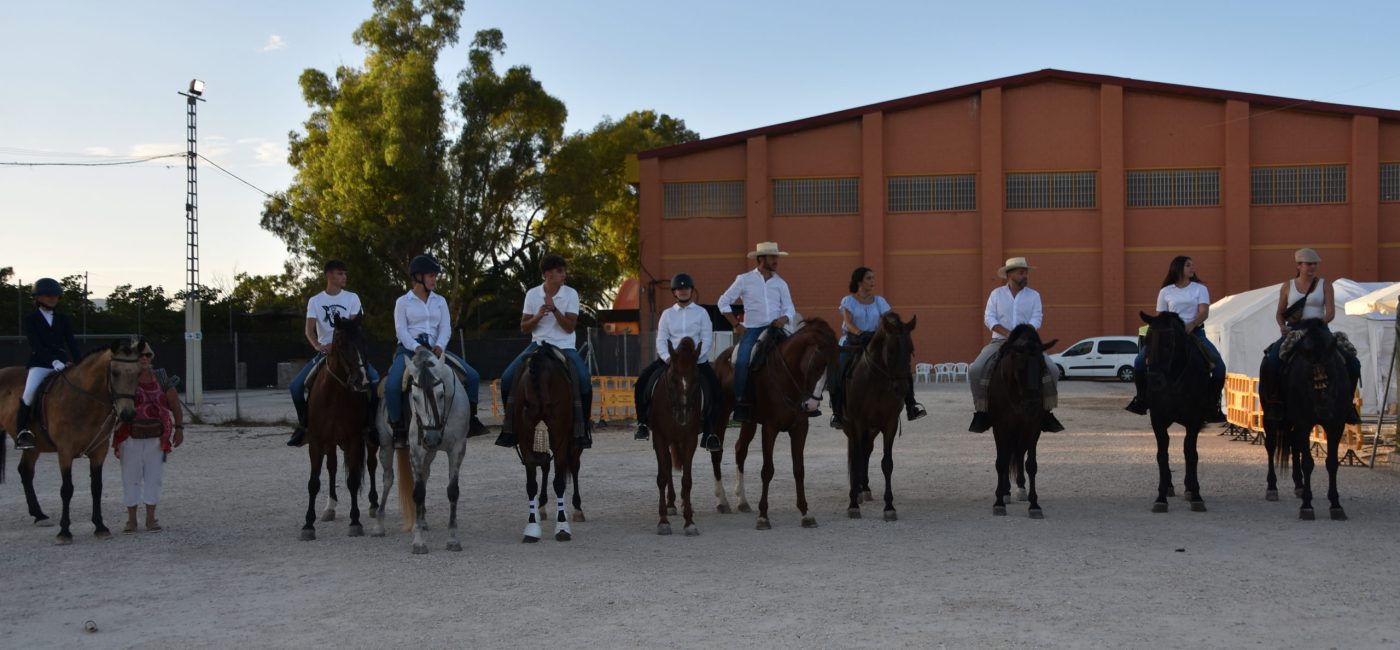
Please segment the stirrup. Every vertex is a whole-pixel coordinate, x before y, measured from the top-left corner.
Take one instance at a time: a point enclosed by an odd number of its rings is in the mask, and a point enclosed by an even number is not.
[[[648,427],[644,424],[639,423],[636,431],[634,435],[634,440],[642,441],[647,440],[650,438]]]
[[[36,446],[35,442],[35,438],[31,430],[27,428],[18,433],[15,438],[15,449],[22,450],[32,449]]]
[[[702,445],[705,450],[712,452],[718,452],[723,450],[722,444],[718,436],[712,433],[704,433],[702,436]]]
[[[928,414],[926,410],[919,403],[914,403],[914,404],[906,406],[906,419],[911,422],[927,416]]]

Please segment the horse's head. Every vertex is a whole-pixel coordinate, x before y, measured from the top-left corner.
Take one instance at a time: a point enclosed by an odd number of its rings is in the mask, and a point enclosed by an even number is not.
[[[1306,359],[1315,363],[1330,359],[1337,353],[1337,339],[1328,326],[1320,319],[1308,319],[1301,322],[1300,330],[1304,333],[1292,350],[1296,353],[1301,352]]]
[[[809,375],[811,370],[815,370],[819,376],[828,367],[834,367],[838,363],[840,348],[835,331],[823,318],[811,318],[803,321],[802,325],[792,337],[798,343],[802,344],[804,349],[810,345],[814,354],[804,354],[802,361],[803,375]]]
[[[1023,323],[1015,327],[1009,334],[999,351],[998,370],[1004,373],[1018,373],[1028,402],[1040,403],[1041,378],[1045,367],[1045,352],[1057,343],[1058,339],[1043,343],[1036,328],[1029,324]],[[1016,382],[1014,375],[1010,380],[1013,386]]]
[[[108,377],[113,411],[122,422],[131,422],[135,417],[135,393],[143,369],[140,362],[140,345],[137,340],[129,339],[114,342],[103,356],[108,358]]]
[[[422,444],[429,449],[435,449],[441,444],[452,406],[452,400],[456,392],[456,379],[450,367],[428,350],[420,348],[416,351],[412,360],[410,395],[411,407],[419,428]]]
[[[1146,351],[1145,364],[1148,374],[1158,374],[1167,371],[1171,364],[1186,352],[1188,340],[1184,322],[1176,312],[1166,311],[1152,317],[1140,311],[1140,319],[1149,326],[1143,345]]]
[[[684,426],[688,424],[693,404],[699,407],[699,377],[697,369],[702,346],[698,346],[690,337],[684,337],[679,347],[675,347],[668,340],[667,345],[670,356],[664,377],[669,404],[673,419],[677,425]]]
[[[365,340],[362,334],[361,321],[357,318],[343,318],[337,315],[332,320],[333,336],[327,361],[347,376],[347,383],[357,392],[368,392],[370,389],[366,367],[367,350]]]
[[[876,355],[883,364],[895,371],[904,370],[901,376],[906,375],[912,376],[911,361],[914,349],[911,333],[917,325],[917,315],[905,323],[896,312],[890,311],[881,316],[879,324],[870,343],[867,353]]]

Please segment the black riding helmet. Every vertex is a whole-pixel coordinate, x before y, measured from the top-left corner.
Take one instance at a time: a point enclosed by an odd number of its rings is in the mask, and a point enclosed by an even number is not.
[[[412,279],[416,282],[421,282],[420,276],[430,273],[436,273],[440,274],[442,270],[441,266],[433,256],[426,254],[421,254],[412,259],[409,266],[409,273]]]
[[[56,296],[61,297],[63,294],[63,288],[59,282],[51,278],[45,278],[38,279],[33,286],[32,296]]]
[[[670,286],[671,290],[686,289],[694,289],[695,287],[693,279],[688,273],[679,273],[672,278]]]

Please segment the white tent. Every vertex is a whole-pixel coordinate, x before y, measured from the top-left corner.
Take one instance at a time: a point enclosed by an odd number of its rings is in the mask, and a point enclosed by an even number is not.
[[[1384,400],[1388,404],[1396,404],[1396,391],[1390,376],[1390,367],[1396,340],[1396,325],[1397,301],[1400,297],[1400,283],[1396,283],[1348,302],[1344,308],[1348,317],[1361,319],[1367,324],[1367,348],[1364,354],[1358,344],[1358,352],[1362,354],[1362,391],[1365,413],[1374,414]],[[1390,391],[1388,398],[1383,394],[1386,390]]]
[[[1275,320],[1280,284],[1265,287],[1225,297],[1212,304],[1209,318],[1204,325],[1207,337],[1218,347],[1229,371],[1257,377],[1264,348],[1279,338],[1279,329]],[[1346,304],[1351,301],[1394,285],[1390,283],[1359,283],[1346,279],[1339,279],[1333,282],[1336,315],[1331,325],[1334,331],[1345,332],[1356,346],[1363,365],[1362,380],[1369,385],[1375,383],[1368,380],[1368,363],[1373,370],[1377,366],[1372,360],[1370,325],[1365,317],[1346,315]],[[1368,394],[1364,401],[1368,410],[1374,411],[1376,403]]]

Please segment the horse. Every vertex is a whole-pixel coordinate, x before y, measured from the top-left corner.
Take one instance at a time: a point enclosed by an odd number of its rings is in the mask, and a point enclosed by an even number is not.
[[[135,392],[141,372],[138,344],[132,340],[125,340],[88,352],[81,360],[50,376],[41,387],[31,423],[36,436],[36,447],[23,451],[18,467],[30,515],[38,527],[52,525],[40,507],[33,486],[35,466],[40,453],[57,453],[61,477],[62,510],[56,544],[67,545],[73,541],[70,529],[70,504],[73,493],[72,465],[77,456],[88,456],[93,505],[92,520],[97,538],[110,538],[111,534],[101,515],[102,472],[116,420],[129,423],[135,418]],[[27,368],[13,367],[0,370],[0,427],[17,436],[17,409],[27,376]],[[3,467],[5,443],[0,439],[0,467]]]
[[[528,516],[522,543],[535,543],[541,539],[542,531],[539,521],[539,511],[544,505],[546,496],[542,486],[548,485],[551,460],[555,471],[553,486],[556,498],[555,541],[572,540],[570,517],[566,511],[564,493],[567,487],[566,470],[573,480],[573,521],[584,522],[578,479],[582,449],[573,444],[574,416],[573,406],[575,392],[571,384],[568,362],[557,348],[547,343],[542,343],[525,361],[525,369],[517,378],[504,416],[514,418],[514,430],[518,432],[517,451],[527,473]],[[543,423],[545,431],[536,430]]]
[[[736,495],[739,512],[750,512],[744,489],[744,471],[746,455],[759,423],[762,427],[763,464],[761,474],[763,485],[756,528],[763,531],[771,528],[768,512],[768,490],[774,471],[772,456],[777,435],[781,431],[789,432],[798,508],[802,515],[801,524],[805,529],[818,527],[815,517],[809,514],[805,495],[803,454],[809,423],[806,401],[818,399],[816,388],[827,368],[837,364],[839,348],[834,330],[821,318],[813,318],[805,321],[795,333],[773,346],[762,366],[752,370],[750,382],[755,394],[753,415],[760,422],[743,422],[735,447],[736,473]],[[735,401],[732,356],[737,347],[730,347],[716,362],[716,370],[721,380],[725,396],[724,413],[731,413]],[[729,505],[723,494],[720,468],[723,451],[711,452],[719,512],[729,512]]]
[[[1009,472],[1015,471],[1019,500],[1029,500],[1028,517],[1041,520],[1044,516],[1039,504],[1035,481],[1038,467],[1036,453],[1045,411],[1043,404],[1043,379],[1046,369],[1044,352],[1055,345],[1058,339],[1043,344],[1037,330],[1031,324],[1019,324],[1011,331],[999,350],[997,360],[988,376],[988,403],[996,449],[995,467],[998,475],[993,514],[1001,517],[1007,515],[1005,500],[1010,494]],[[1029,475],[1029,493],[1025,492],[1027,475]]]
[[[881,464],[885,479],[884,507],[884,521],[896,521],[897,515],[893,503],[891,479],[893,467],[892,452],[894,438],[899,432],[901,414],[904,408],[904,397],[913,381],[911,362],[914,349],[911,334],[916,326],[917,316],[905,323],[896,312],[887,312],[882,317],[870,341],[852,362],[846,394],[851,397],[846,412],[850,493],[848,517],[861,518],[860,501],[869,499],[869,462],[873,453],[875,437],[882,434],[884,455]]]
[[[658,511],[660,519],[657,529],[659,536],[672,534],[667,514],[675,514],[673,468],[682,471],[681,492],[684,535],[696,536],[700,532],[693,520],[693,510],[690,496],[692,485],[691,468],[700,432],[704,425],[702,381],[697,366],[702,350],[687,336],[676,349],[668,340],[669,362],[657,381],[649,420],[657,462],[656,482],[659,493]]]
[[[1278,389],[1283,390],[1283,405],[1278,405],[1269,400],[1264,401],[1265,442],[1269,463],[1267,499],[1278,500],[1274,467],[1275,459],[1283,467],[1287,467],[1291,459],[1294,465],[1295,494],[1301,498],[1300,519],[1313,520],[1311,477],[1315,462],[1309,450],[1309,436],[1315,426],[1322,426],[1327,438],[1326,466],[1329,478],[1330,517],[1334,520],[1346,520],[1347,516],[1339,501],[1337,486],[1338,448],[1352,398],[1347,370],[1335,336],[1321,319],[1305,320],[1292,345]]]
[[[351,498],[349,537],[357,537],[365,535],[360,521],[359,496],[366,458],[366,441],[363,434],[369,415],[369,386],[365,369],[366,350],[359,319],[336,317],[333,322],[333,338],[320,371],[321,379],[313,384],[308,401],[308,425],[306,441],[310,463],[310,477],[308,481],[308,506],[300,536],[302,542],[316,539],[314,524],[316,520],[315,504],[320,485],[320,477],[323,461],[328,474],[329,484],[327,506],[320,520],[328,522],[335,519],[336,502],[335,489],[337,465],[336,447],[343,452],[347,478],[346,486]]]
[[[1159,472],[1158,495],[1151,508],[1154,513],[1168,513],[1167,497],[1174,493],[1169,462],[1169,429],[1173,423],[1181,424],[1185,430],[1183,445],[1186,468],[1184,497],[1189,501],[1191,511],[1206,512],[1197,477],[1197,437],[1207,418],[1217,402],[1208,359],[1200,349],[1200,343],[1186,331],[1182,319],[1175,312],[1164,312],[1152,317],[1140,311],[1140,317],[1149,327],[1143,344],[1146,350],[1144,380],[1144,390],[1151,423],[1157,443],[1157,461]]]

